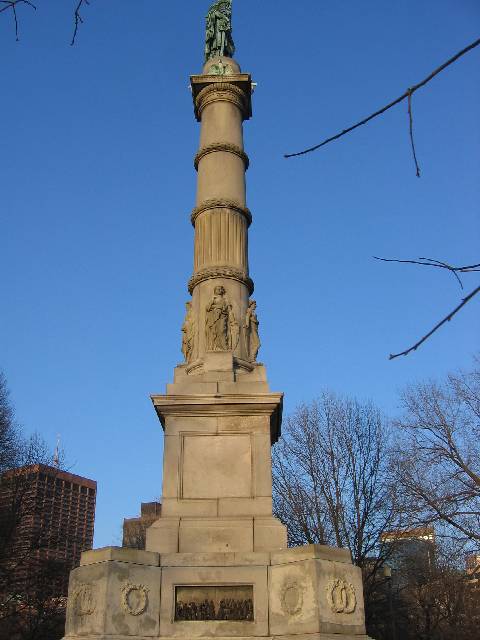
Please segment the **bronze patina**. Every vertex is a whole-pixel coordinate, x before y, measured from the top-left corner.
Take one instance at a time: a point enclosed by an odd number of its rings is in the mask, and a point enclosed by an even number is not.
[[[232,26],[231,22],[232,10],[232,0],[217,0],[211,7],[206,18],[205,62],[212,58],[225,56],[232,58],[235,52],[235,47],[232,35]]]

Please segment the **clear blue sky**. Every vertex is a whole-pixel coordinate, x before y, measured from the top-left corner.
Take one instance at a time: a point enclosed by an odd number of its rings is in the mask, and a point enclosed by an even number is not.
[[[17,416],[27,431],[39,430],[53,447],[59,432],[74,472],[98,480],[96,546],[119,542],[122,518],[136,515],[140,503],[161,495],[162,434],[148,395],[163,390],[180,358],[180,329],[192,266],[193,231],[188,216],[194,204],[196,174],[192,166],[199,134],[188,89],[189,75],[201,70],[205,13],[210,1],[92,0],[74,48],[70,47],[72,0],[37,0],[38,11],[19,7],[21,42],[16,44],[10,15],[0,14],[2,117],[0,121],[1,264],[0,365],[8,379]],[[259,357],[267,365],[272,389],[286,393],[286,413],[326,388],[375,401],[389,415],[398,411],[398,390],[406,383],[468,365],[478,344],[480,298],[412,356],[389,363],[388,353],[407,347],[459,302],[462,294],[452,275],[440,271],[374,262],[370,256],[432,257],[463,264],[479,261],[479,245],[480,47],[460,60],[414,96],[415,133],[422,178],[417,180],[410,151],[405,103],[346,138],[304,158],[285,160],[282,155],[322,140],[391,100],[480,35],[479,0],[330,1],[234,0],[234,30],[238,61],[257,81],[253,119],[245,125],[246,147],[252,161],[248,177],[249,204],[254,216],[250,239],[251,272],[255,282],[263,346]],[[466,290],[475,288],[478,278],[465,277]]]

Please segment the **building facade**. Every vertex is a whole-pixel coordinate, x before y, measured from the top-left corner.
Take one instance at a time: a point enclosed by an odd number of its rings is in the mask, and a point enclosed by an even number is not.
[[[123,530],[123,537],[122,546],[127,548],[140,549],[145,549],[146,541],[146,531],[161,515],[161,504],[158,502],[152,502],[148,503],[141,503],[141,513],[140,517],[124,519]]]
[[[0,534],[3,544],[2,559],[6,578],[0,588],[14,594],[34,589],[36,584],[42,581],[48,564],[50,577],[48,581],[52,594],[58,597],[67,595],[69,572],[79,564],[81,552],[92,548],[93,542],[96,495],[97,485],[95,481],[72,474],[50,466],[37,464],[8,471],[0,479]]]

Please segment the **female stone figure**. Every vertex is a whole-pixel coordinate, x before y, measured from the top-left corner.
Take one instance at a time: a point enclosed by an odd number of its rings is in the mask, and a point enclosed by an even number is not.
[[[211,302],[207,305],[206,312],[206,347],[207,351],[227,351],[229,348],[228,337],[229,333],[228,329],[229,325],[230,310],[229,305],[225,297],[226,292],[223,286],[216,286],[214,290],[214,294]]]
[[[235,48],[232,36],[231,19],[231,0],[217,0],[211,7],[207,15],[206,22],[205,62],[211,58],[224,56],[233,57],[235,52]]]
[[[256,303],[254,300],[250,300],[246,315],[244,329],[245,329],[246,345],[248,357],[251,362],[255,362],[257,357],[258,352],[261,345],[258,330],[259,322],[256,313]]]
[[[182,326],[182,352],[187,364],[191,362],[193,356],[195,332],[195,322],[191,302],[186,302],[186,313],[183,325]]]

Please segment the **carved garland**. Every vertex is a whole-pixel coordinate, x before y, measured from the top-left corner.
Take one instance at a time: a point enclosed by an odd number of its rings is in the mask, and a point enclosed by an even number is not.
[[[224,152],[228,152],[236,155],[242,159],[245,165],[245,170],[248,170],[249,166],[249,159],[246,153],[237,145],[225,142],[216,142],[208,145],[200,149],[195,157],[194,164],[196,170],[198,171],[200,160],[205,156],[211,153],[219,151]]]
[[[295,581],[293,582],[286,582],[282,590],[280,599],[282,608],[285,613],[290,616],[294,616],[301,612],[303,606],[304,588]]]
[[[96,601],[92,587],[88,584],[79,584],[74,590],[72,596],[73,610],[76,615],[82,617],[92,615],[96,608]]]
[[[200,119],[203,111],[209,104],[218,101],[224,101],[232,103],[239,108],[244,118],[248,116],[247,100],[245,94],[242,90],[233,84],[225,82],[214,82],[203,88],[198,94],[195,100],[197,115]]]
[[[332,612],[337,613],[351,614],[355,611],[357,603],[356,595],[354,586],[342,579],[337,579],[329,582],[326,588],[327,600]]]
[[[127,583],[122,587],[121,594],[121,600],[122,608],[129,614],[133,616],[138,616],[142,614],[146,611],[148,604],[148,598],[149,588],[143,585]],[[130,601],[130,596],[133,593],[137,593],[138,601],[133,607]]]
[[[251,296],[254,290],[254,284],[251,278],[243,271],[230,267],[209,267],[211,268],[204,269],[194,274],[191,278],[188,284],[188,289],[191,295],[197,285],[206,280],[216,278],[223,278],[236,280],[246,285]]]
[[[226,199],[211,199],[203,202],[197,207],[193,209],[191,216],[192,225],[195,226],[195,222],[199,215],[205,211],[218,208],[223,209],[230,209],[243,215],[246,219],[248,226],[252,223],[252,215],[249,209],[232,200]]]

